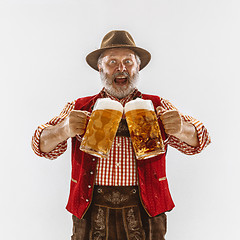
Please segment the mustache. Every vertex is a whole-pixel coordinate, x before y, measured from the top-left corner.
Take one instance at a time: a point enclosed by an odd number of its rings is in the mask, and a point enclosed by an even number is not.
[[[136,72],[132,77],[126,72],[118,72],[111,76],[108,76],[105,72],[101,71],[100,72],[100,77],[104,88],[112,95],[118,98],[122,98],[125,97],[131,93],[135,88],[136,90],[138,80],[139,78],[139,73],[137,70]],[[128,81],[129,81],[129,85],[124,87],[120,87],[117,89],[116,90],[113,86],[113,82],[116,80],[114,79],[118,76],[123,76],[127,77]]]
[[[113,79],[114,79],[119,76],[123,76],[128,78],[131,76],[126,72],[118,72],[114,74],[113,73],[113,77],[112,75]]]

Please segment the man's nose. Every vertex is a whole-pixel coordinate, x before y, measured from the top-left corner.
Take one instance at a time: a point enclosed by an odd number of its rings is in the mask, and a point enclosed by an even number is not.
[[[126,65],[125,67],[124,63],[120,62],[118,65],[118,66],[117,70],[121,72],[127,71],[126,70]]]

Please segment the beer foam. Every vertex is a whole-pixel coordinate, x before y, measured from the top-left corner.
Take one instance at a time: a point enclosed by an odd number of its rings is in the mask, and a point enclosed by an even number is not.
[[[124,110],[125,113],[129,111],[135,110],[138,109],[145,109],[153,111],[154,110],[153,105],[151,100],[145,100],[138,98],[136,99],[131,101],[126,104]]]
[[[93,110],[97,110],[110,109],[119,111],[123,113],[123,107],[121,103],[117,101],[113,100],[112,100],[109,98],[101,98],[96,101],[96,102]]]

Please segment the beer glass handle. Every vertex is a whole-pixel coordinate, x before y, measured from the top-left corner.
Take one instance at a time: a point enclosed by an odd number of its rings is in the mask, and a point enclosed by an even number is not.
[[[170,137],[168,134],[167,137],[164,141],[163,141],[165,145],[167,143]],[[158,114],[157,119],[160,119],[160,115],[159,116]]]
[[[163,141],[165,145],[167,143],[170,137],[169,134],[166,139]]]
[[[83,111],[86,113],[87,117],[87,122],[86,126],[87,128],[87,125],[90,119],[92,113],[87,111]],[[76,138],[79,142],[83,142],[82,141],[83,136],[81,136],[78,134],[77,133]],[[86,128],[84,129],[86,130]]]
[[[87,115],[87,119],[89,122],[92,112],[87,112],[86,110]]]

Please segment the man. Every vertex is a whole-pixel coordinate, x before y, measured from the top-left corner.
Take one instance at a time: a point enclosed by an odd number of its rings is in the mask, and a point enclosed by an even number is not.
[[[120,124],[110,152],[110,156],[106,159],[94,157],[80,150],[81,138],[84,134],[88,118],[91,113],[94,104],[98,98],[110,98],[121,102],[123,106],[128,102],[137,98],[148,99],[152,101],[159,119],[159,123],[165,143],[175,148],[186,154],[195,154],[200,152],[211,142],[207,131],[203,124],[190,116],[182,115],[169,101],[157,96],[143,94],[137,90],[139,72],[149,63],[151,56],[149,52],[136,46],[133,39],[127,31],[111,31],[102,40],[101,48],[89,54],[86,58],[88,64],[100,73],[100,77],[104,87],[98,95],[80,98],[68,104],[59,115],[37,129],[32,141],[32,147],[36,154],[50,159],[54,159],[61,155],[67,148],[67,139],[72,137],[72,175],[70,193],[67,210],[73,214],[73,231],[72,240],[89,239],[106,239],[110,240],[141,239],[165,240],[166,230],[166,212],[172,210],[174,206],[168,187],[165,169],[165,154],[139,161],[135,158],[127,125],[124,116]]]

